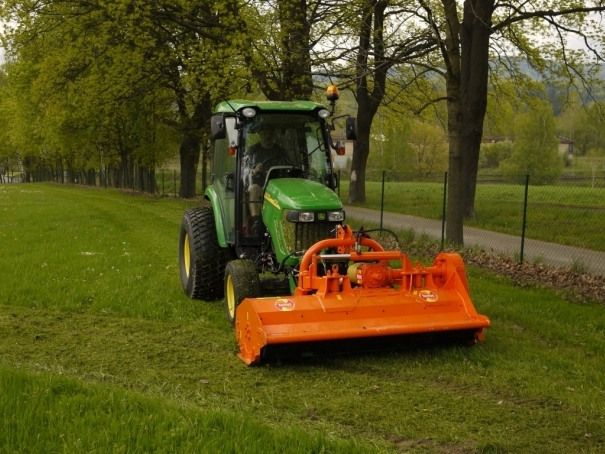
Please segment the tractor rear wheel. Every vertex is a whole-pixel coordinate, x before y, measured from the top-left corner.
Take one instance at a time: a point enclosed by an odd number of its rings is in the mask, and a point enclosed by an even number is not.
[[[208,301],[219,299],[223,296],[223,286],[222,282],[228,255],[227,249],[221,247],[218,242],[215,222],[212,208],[202,207],[189,210],[184,213],[180,229],[179,242],[179,252],[180,272],[183,289],[190,298],[200,299]]]
[[[226,313],[228,321],[234,326],[235,321],[236,307],[246,298],[253,297],[259,297],[261,294],[260,283],[260,279],[252,261],[243,259],[238,259],[228,263],[225,270],[224,288]]]

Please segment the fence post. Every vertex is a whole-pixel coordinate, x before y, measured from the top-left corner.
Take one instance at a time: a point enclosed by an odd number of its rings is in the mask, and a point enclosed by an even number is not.
[[[527,210],[528,190],[529,174],[526,175],[525,188],[524,200],[523,213],[522,229],[521,238],[520,261],[522,264],[524,260],[524,243],[525,239],[526,219]]]
[[[383,170],[382,175],[382,180],[381,199],[380,220],[380,229],[384,228],[383,227],[383,223],[384,203],[385,181],[385,175],[386,171]]]
[[[446,208],[446,202],[447,186],[448,172],[445,172],[444,175],[443,196],[442,211],[442,221],[441,244],[441,249],[445,248],[444,247],[445,235]]]
[[[339,199],[340,197],[340,187],[342,183],[341,182],[341,171],[339,168],[338,173],[338,183],[337,192]]]

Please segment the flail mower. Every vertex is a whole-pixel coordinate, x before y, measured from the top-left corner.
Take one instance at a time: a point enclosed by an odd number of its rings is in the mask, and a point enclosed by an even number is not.
[[[192,209],[184,213],[180,231],[179,248],[180,272],[184,291],[189,297],[211,301],[223,298],[227,317],[234,326],[240,350],[239,357],[248,365],[282,358],[401,348],[426,343],[471,343],[484,338],[484,329],[490,326],[488,318],[477,313],[470,299],[464,263],[457,253],[439,253],[430,267],[412,263],[401,250],[386,251],[361,228],[355,233],[346,223],[342,204],[335,191],[339,182],[333,168],[333,160],[345,155],[345,141],[334,142],[331,137],[337,117],[327,121],[333,114],[338,92],[333,85],[328,90],[331,112],[322,105],[306,101],[280,102],[226,101],[219,104],[212,119],[212,183],[204,192],[211,206]],[[347,140],[356,138],[356,119],[344,116]]]

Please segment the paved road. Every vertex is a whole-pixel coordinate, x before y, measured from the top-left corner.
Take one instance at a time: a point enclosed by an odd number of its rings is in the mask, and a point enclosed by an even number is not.
[[[601,252],[540,241],[526,238],[524,246],[524,260],[531,261],[536,259],[557,267],[571,268],[574,263],[587,267],[590,272],[605,275],[605,252]],[[514,236],[464,226],[464,244],[469,247],[476,246],[487,251],[507,254],[511,256],[519,255],[521,248],[521,238]],[[440,240],[442,233],[441,221],[410,216],[388,212],[383,213],[383,227],[391,229],[405,230],[412,229],[419,234],[424,233],[429,236]],[[346,217],[352,225],[361,224],[365,221],[380,224],[380,211],[350,206],[345,206]]]

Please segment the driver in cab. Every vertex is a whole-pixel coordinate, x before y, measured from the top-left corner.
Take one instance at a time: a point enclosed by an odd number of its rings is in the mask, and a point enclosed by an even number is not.
[[[285,156],[285,151],[282,147],[275,143],[275,129],[273,125],[265,123],[261,125],[258,132],[260,141],[248,149],[244,162],[245,172],[245,182],[249,196],[249,208],[252,219],[252,233],[256,235],[261,233],[263,226],[261,216],[261,205],[263,189],[267,172],[271,166],[287,164],[287,160]]]

